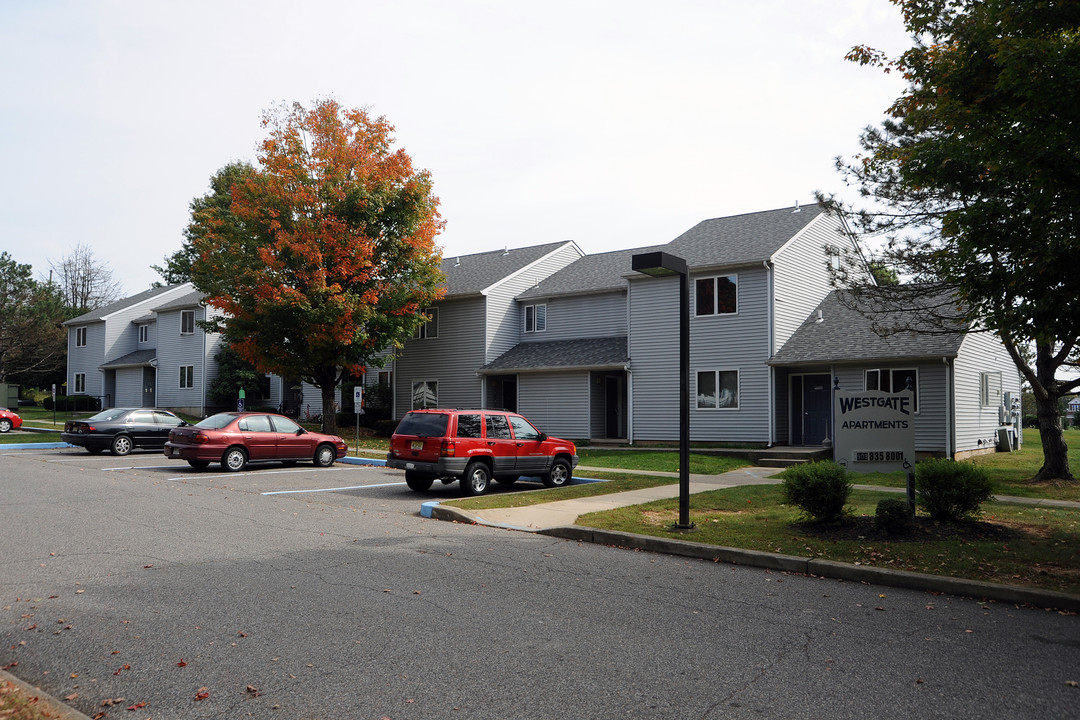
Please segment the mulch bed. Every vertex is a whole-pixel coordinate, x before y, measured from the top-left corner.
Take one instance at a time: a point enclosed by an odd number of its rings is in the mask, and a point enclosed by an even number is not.
[[[820,539],[847,540],[870,540],[896,542],[921,542],[956,539],[1005,541],[1017,537],[1017,533],[1008,527],[995,523],[968,520],[955,523],[942,523],[925,516],[916,516],[908,530],[901,533],[884,533],[876,528],[874,515],[848,516],[838,523],[826,523],[818,521],[805,521],[793,524],[795,528],[806,534]]]

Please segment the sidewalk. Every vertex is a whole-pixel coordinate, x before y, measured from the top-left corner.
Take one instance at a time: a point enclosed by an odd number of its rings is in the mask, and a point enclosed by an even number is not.
[[[693,542],[692,532],[683,540],[601,530],[573,524],[580,515],[680,496],[678,483],[639,490],[538,504],[519,508],[503,508],[468,511],[434,502],[424,503],[420,513],[425,517],[543,534],[566,539],[723,562],[791,573],[931,592],[937,592],[995,601],[1080,612],[1080,596],[1058,592],[802,557],[776,554]],[[780,468],[745,467],[719,475],[690,475],[690,492],[695,493],[742,485],[779,483]],[[1000,501],[1037,505],[1078,508],[1080,503],[1075,502],[999,496]],[[855,488],[904,493],[906,489],[856,485]],[[646,474],[678,477],[677,473],[650,472]],[[579,466],[578,470],[602,471],[606,469]]]

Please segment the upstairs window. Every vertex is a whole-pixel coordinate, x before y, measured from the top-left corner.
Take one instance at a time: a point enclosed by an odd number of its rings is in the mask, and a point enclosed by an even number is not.
[[[181,335],[188,335],[194,333],[195,321],[195,314],[194,310],[185,310],[181,312]]]
[[[524,306],[524,332],[529,333],[538,332],[542,332],[546,330],[546,304],[537,304]]]
[[[702,316],[732,314],[737,313],[737,276],[733,275],[704,278],[700,278],[695,281],[695,315]]]
[[[75,331],[75,341],[76,347],[85,347],[87,343],[87,327],[78,327]]]
[[[139,339],[138,341],[140,344],[148,342],[149,338],[149,325],[139,325],[138,328]]]
[[[428,321],[418,327],[414,337],[418,339],[438,338],[438,330],[439,308],[423,308],[422,312],[429,317]]]

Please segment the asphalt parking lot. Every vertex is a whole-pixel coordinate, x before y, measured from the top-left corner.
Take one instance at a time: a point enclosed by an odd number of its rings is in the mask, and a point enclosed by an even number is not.
[[[654,554],[420,517],[421,501],[457,497],[457,485],[436,485],[429,494],[410,491],[395,470],[341,464],[325,469],[268,465],[237,473],[199,471],[155,453],[93,457],[81,450],[0,451],[0,666],[92,717],[215,718],[543,718],[567,717],[886,718],[931,717],[1076,718],[1080,636],[1075,615]]]

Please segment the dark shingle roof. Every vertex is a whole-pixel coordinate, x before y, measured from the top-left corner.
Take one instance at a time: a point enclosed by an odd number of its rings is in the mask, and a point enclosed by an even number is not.
[[[175,290],[180,285],[174,285],[163,287],[151,288],[135,295],[122,299],[64,322],[64,325],[97,321],[101,320],[109,315],[169,291]]]
[[[111,369],[123,367],[140,366],[149,366],[156,358],[156,349],[146,349],[132,352],[101,365],[99,369]]]
[[[780,248],[801,230],[825,211],[821,205],[814,204],[799,208],[793,207],[713,219],[702,221],[667,244],[662,250],[684,259],[690,268],[735,265],[757,263],[770,259]]]
[[[849,291],[837,290],[827,296],[770,361],[771,365],[796,365],[830,363],[857,363],[869,361],[910,360],[920,358],[956,357],[964,337],[960,323],[955,324],[956,332],[918,332],[906,330],[883,336],[874,330],[875,323],[886,327],[890,324],[885,316],[867,316],[868,301],[856,301]]]
[[[540,281],[538,285],[516,296],[520,299],[625,290],[626,286],[625,275],[631,271],[631,259],[634,254],[660,249],[659,246],[615,251],[584,256],[547,278]]]
[[[629,361],[626,336],[615,337],[521,343],[486,365],[480,368],[478,372],[484,374],[554,370],[623,368]]]
[[[571,243],[571,240],[521,248],[512,248],[468,255],[445,257],[442,262],[441,268],[446,277],[445,285],[448,297],[459,295],[474,295],[512,275],[554,251]]]
[[[202,292],[197,290],[193,290],[186,294],[154,308],[155,312],[198,306],[206,295]]]

